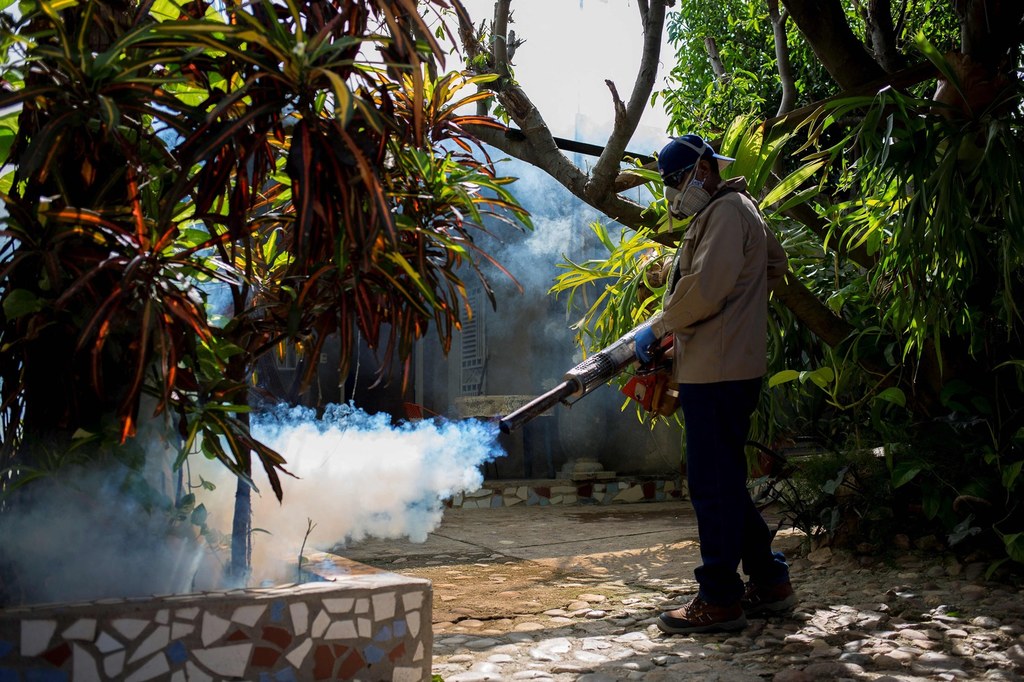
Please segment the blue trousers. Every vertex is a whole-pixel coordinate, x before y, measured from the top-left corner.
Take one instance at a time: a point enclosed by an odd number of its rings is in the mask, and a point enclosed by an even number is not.
[[[782,553],[773,552],[771,547],[772,533],[752,501],[747,484],[747,466],[744,449],[750,426],[750,417],[757,405],[762,379],[757,379],[704,384],[680,384],[680,398],[685,424],[687,476],[689,495],[697,518],[702,565],[695,570],[700,597],[709,604],[730,605],[739,601],[745,588],[737,570],[741,563],[744,571],[754,583],[766,587],[789,581],[788,566]]]

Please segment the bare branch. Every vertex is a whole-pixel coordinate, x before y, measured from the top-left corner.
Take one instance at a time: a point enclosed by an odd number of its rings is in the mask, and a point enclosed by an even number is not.
[[[717,79],[721,81],[725,80],[728,74],[720,57],[715,39],[711,35],[704,38],[705,48],[709,58],[712,69]]]
[[[660,59],[661,39],[664,29],[666,0],[655,0],[647,6],[644,23],[644,41],[640,64],[631,95],[623,116],[616,115],[615,121],[604,151],[593,168],[586,192],[594,197],[610,194],[620,167],[623,154],[639,123],[641,117],[648,104],[655,82]]]
[[[575,165],[560,150],[542,115],[521,85],[510,79],[508,26],[512,0],[497,0],[489,53],[482,45],[473,30],[469,18],[458,15],[460,26],[459,34],[467,54],[478,63],[483,63],[502,78],[489,86],[518,130],[500,130],[467,124],[467,129],[485,143],[543,170],[583,201],[624,225],[635,228],[651,224],[653,218],[643,215],[644,207],[618,194],[616,182],[626,148],[650,99],[657,73],[666,6],[672,6],[671,0],[647,0],[641,5],[644,22],[644,44],[638,75],[628,102],[621,101],[613,84],[609,84],[612,94],[615,115],[612,132],[589,176]]]
[[[777,67],[782,87],[782,95],[776,116],[780,116],[792,110],[796,99],[796,89],[789,56],[789,48],[786,30],[786,23],[789,15],[787,11],[780,12],[778,0],[768,0],[769,14],[773,30]]]

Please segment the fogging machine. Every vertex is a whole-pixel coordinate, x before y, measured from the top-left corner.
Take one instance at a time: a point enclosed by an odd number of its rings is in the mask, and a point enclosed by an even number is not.
[[[566,372],[560,384],[500,419],[498,423],[501,432],[508,434],[540,415],[559,402],[569,406],[597,388],[605,384],[634,365],[639,365],[634,349],[635,334],[645,325],[641,324],[631,330],[605,348],[595,353]],[[655,348],[655,358],[643,367],[645,372],[652,373],[663,368],[664,353],[671,345],[671,334]],[[643,401],[638,395],[630,395],[635,399]]]

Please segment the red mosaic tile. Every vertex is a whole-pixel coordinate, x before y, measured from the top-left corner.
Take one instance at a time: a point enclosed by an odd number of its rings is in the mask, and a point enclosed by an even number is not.
[[[251,666],[268,668],[276,665],[281,656],[281,652],[268,647],[258,646],[254,648],[250,661]]]
[[[72,652],[70,645],[66,642],[63,643],[47,651],[40,656],[55,667],[61,667],[70,657]]]
[[[350,647],[346,645],[336,644],[332,645],[333,653],[336,659],[340,659],[344,657],[347,652],[349,651]]]
[[[366,663],[358,651],[353,651],[345,660],[338,672],[338,679],[351,679],[360,672],[364,670]]]
[[[656,491],[656,483],[653,481],[647,481],[642,483],[642,488],[644,499],[651,499],[655,497]]]
[[[293,641],[293,637],[289,631],[283,628],[274,626],[267,626],[262,629],[262,639],[265,641],[275,645],[282,650],[287,649]]]
[[[318,645],[314,652],[314,667],[313,674],[315,680],[331,679],[333,675],[333,670],[335,661],[335,657],[329,645]]]
[[[593,496],[593,484],[583,484],[577,486],[577,493],[578,497],[585,498],[589,498]]]
[[[550,499],[551,495],[550,487],[544,486],[539,486],[535,488],[535,492],[538,497]]]
[[[406,647],[405,642],[400,642],[388,655],[389,660],[393,663],[406,654]]]
[[[238,629],[237,629],[224,639],[227,641],[250,641],[250,636],[246,633]]]

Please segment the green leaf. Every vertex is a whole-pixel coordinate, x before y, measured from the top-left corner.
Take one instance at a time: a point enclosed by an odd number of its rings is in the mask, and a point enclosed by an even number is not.
[[[782,370],[769,378],[768,387],[771,388],[787,382],[795,381],[800,378],[800,372],[793,370]]]
[[[922,467],[915,462],[903,462],[893,466],[892,477],[892,484],[894,488],[899,488],[913,480],[922,470]]]
[[[1024,533],[1014,533],[1016,534],[1003,535],[1002,538],[1008,555],[1015,561],[1020,563],[1024,563]]]
[[[760,207],[765,210],[773,204],[784,198],[795,190],[805,181],[821,169],[825,165],[825,160],[818,160],[803,166],[792,173],[784,179],[765,196],[760,203]]]
[[[43,309],[44,305],[43,301],[30,291],[22,289],[14,289],[3,299],[3,307],[4,315],[10,320],[16,319],[26,315],[36,313]]]
[[[819,387],[824,389],[835,380],[835,371],[830,367],[821,367],[816,370],[801,372],[800,380],[803,382],[809,379]]]
[[[1002,482],[1004,489],[1008,492],[1012,492],[1016,484],[1016,482],[1024,465],[1024,460],[1021,460],[1003,468],[1002,473]]]
[[[901,407],[905,407],[906,403],[906,397],[904,392],[898,387],[889,387],[879,393],[875,397],[876,400],[880,400],[898,405]]]

